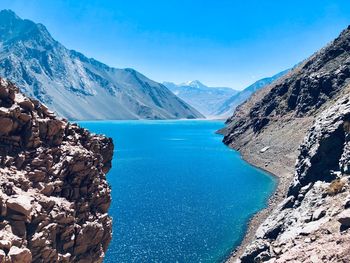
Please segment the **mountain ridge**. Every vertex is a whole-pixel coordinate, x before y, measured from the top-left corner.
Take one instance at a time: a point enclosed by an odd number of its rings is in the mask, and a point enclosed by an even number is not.
[[[215,112],[215,115],[221,116],[225,116],[227,117],[232,114],[235,108],[246,100],[255,92],[261,88],[265,87],[286,74],[291,70],[287,69],[276,74],[271,77],[269,77],[263,78],[255,82],[236,94],[235,94],[223,103],[221,107]]]
[[[44,25],[35,23],[27,19],[21,19],[13,11],[3,10],[0,13],[0,74],[17,84],[25,94],[38,99],[49,106],[61,116],[71,119],[160,119],[193,118],[204,117],[199,112],[174,95],[163,85],[149,79],[134,69],[120,69],[108,67],[107,65],[92,58],[87,58],[80,52],[66,48],[52,37]]]

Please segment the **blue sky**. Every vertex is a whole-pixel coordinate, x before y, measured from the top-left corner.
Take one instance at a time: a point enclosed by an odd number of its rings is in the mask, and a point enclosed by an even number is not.
[[[337,36],[350,22],[350,0],[295,0],[291,1],[273,0],[246,0],[242,1],[228,0],[150,0],[146,1],[100,0],[1,0],[0,9],[12,9],[20,16],[44,24],[55,38],[67,47],[81,52],[88,56],[93,57],[111,66],[120,68],[131,67],[136,69],[156,81],[172,81],[177,83],[197,79],[208,85],[217,86],[226,86],[241,89],[258,79],[271,75],[290,67],[306,58]]]

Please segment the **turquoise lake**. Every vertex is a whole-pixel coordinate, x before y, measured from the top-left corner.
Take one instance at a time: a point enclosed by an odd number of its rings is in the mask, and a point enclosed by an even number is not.
[[[248,222],[252,215],[266,206],[269,197],[276,187],[275,178],[243,161],[238,152],[230,149],[221,142],[222,136],[214,133],[225,125],[222,121],[183,120],[185,121],[106,121],[80,122],[80,125],[96,133],[104,134],[113,138],[115,146],[113,166],[107,177],[112,189],[112,204],[109,211],[113,219],[113,237],[104,261],[108,263],[124,262],[221,262],[242,239]]]

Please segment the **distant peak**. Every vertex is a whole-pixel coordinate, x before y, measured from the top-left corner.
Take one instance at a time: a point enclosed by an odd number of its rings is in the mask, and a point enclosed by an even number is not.
[[[198,88],[204,88],[208,86],[206,86],[198,80],[192,80],[194,81],[189,81],[185,83],[184,84],[184,85],[193,87]]]
[[[0,17],[3,17],[15,19],[20,19],[19,15],[18,17],[17,14],[15,12],[9,9],[4,9],[0,11]]]
[[[16,15],[16,13],[9,9],[5,9],[0,11],[0,41],[8,41],[12,39],[34,40],[39,44],[37,45],[42,45],[43,41],[48,42],[52,42],[54,41],[52,37],[44,25],[39,23],[35,23],[28,19],[23,19]]]

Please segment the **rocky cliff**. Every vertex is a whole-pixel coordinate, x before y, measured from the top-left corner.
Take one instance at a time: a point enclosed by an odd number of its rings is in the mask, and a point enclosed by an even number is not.
[[[350,241],[349,174],[350,148],[349,144],[350,98],[350,26],[335,40],[278,81],[254,94],[247,102],[239,106],[232,117],[227,121],[224,142],[239,150],[248,161],[273,173],[281,179],[276,195],[271,200],[272,204],[279,203],[277,207],[268,209],[269,215],[255,232],[254,237],[244,241],[250,244],[238,253],[241,262],[349,262]]]
[[[0,232],[0,262],[16,262],[20,263],[35,262],[101,262],[111,238],[111,219],[107,213],[111,201],[110,191],[105,174],[110,170],[113,151],[113,144],[111,140],[102,136],[94,135],[76,125],[57,118],[48,108],[34,99],[29,99],[19,92],[18,88],[4,79],[0,79]]]

